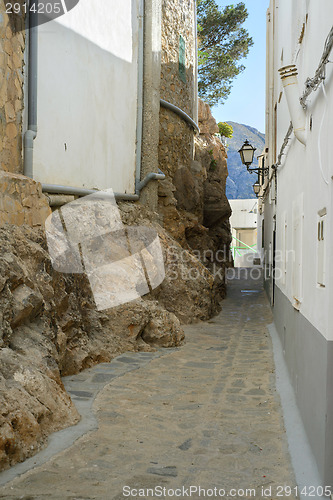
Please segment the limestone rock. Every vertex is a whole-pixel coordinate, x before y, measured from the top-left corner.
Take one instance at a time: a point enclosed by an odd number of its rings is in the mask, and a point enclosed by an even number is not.
[[[34,348],[28,353],[22,345],[0,349],[0,392],[1,396],[0,413],[0,470],[6,469],[11,465],[33,455],[44,446],[48,434],[69,425],[73,425],[79,420],[79,416],[68,395],[64,389],[59,376],[59,372],[55,372],[36,344]],[[31,332],[25,331],[27,337]]]
[[[180,167],[175,173],[173,180],[176,189],[175,193],[175,197],[177,201],[177,208],[185,210],[194,213],[200,208],[200,194],[196,188],[196,185],[194,177],[192,173],[189,169],[185,167]]]
[[[163,251],[166,276],[162,284],[145,298],[156,300],[167,310],[175,314],[181,323],[185,324],[209,318],[219,311],[219,301],[213,275],[209,272],[201,261],[200,256],[194,256],[186,242],[185,237],[185,228],[197,225],[198,221],[196,217],[187,212],[180,212],[174,207],[175,219],[168,219],[164,221],[164,229],[157,223],[153,224],[159,235]],[[130,214],[135,211],[140,220],[139,213],[144,214],[144,209],[139,208],[140,204],[120,204],[122,214],[126,206],[126,217],[123,217],[123,222],[127,223],[135,219]],[[207,233],[208,229],[203,227],[203,231]],[[184,238],[182,245],[178,242]],[[146,224],[151,224],[147,218]],[[178,230],[182,224],[182,231]]]
[[[168,311],[160,307],[157,307],[148,323],[145,327],[142,333],[142,339],[149,344],[158,347],[169,347],[178,346],[182,344],[184,340],[184,333],[181,327],[180,322],[176,316]]]
[[[16,327],[25,320],[31,319],[32,317],[37,315],[43,305],[43,297],[39,291],[36,291],[24,284],[22,284],[15,289],[12,294],[14,301],[13,314],[13,318],[11,322],[11,327]]]
[[[126,351],[150,351],[157,347],[180,346],[184,340],[184,334],[180,324],[207,318],[218,310],[214,281],[210,273],[198,259],[178,244],[157,222],[157,214],[152,214],[139,204],[123,203],[120,207],[123,223],[130,225],[149,225],[157,230],[162,246],[165,263],[166,277],[163,283],[151,293],[139,299],[104,311],[97,311],[86,274],[64,274],[57,272],[52,268],[43,231],[25,226],[20,227],[7,225],[0,229],[0,457],[0,469],[4,469],[32,455],[44,446],[50,433],[77,422],[79,417],[73,404],[63,387],[60,376],[75,374],[100,362],[108,362],[114,357]]]
[[[187,324],[193,322],[207,319],[220,310],[213,276],[211,274],[197,257],[187,250],[183,248],[176,242],[164,231],[160,231],[159,235],[162,242],[165,259],[166,278],[163,282],[152,294],[167,310],[172,312],[180,319],[181,323]]]
[[[212,115],[211,110],[209,105],[200,99],[199,98],[199,103],[198,110],[199,120],[200,134],[212,134],[219,133],[219,129],[215,119]]]
[[[230,246],[231,238],[229,220],[231,213],[231,208],[225,193],[228,172],[226,151],[220,139],[217,135],[218,127],[211,113],[210,106],[199,99],[199,119],[200,135],[195,137],[195,155],[191,162],[175,162],[166,168],[167,178],[160,184],[159,193],[159,210],[163,223],[164,228],[184,249],[191,252],[208,270],[211,278],[214,282],[210,293],[218,293],[221,299],[225,294],[225,268],[233,264],[230,254]],[[173,143],[169,141],[169,150],[164,154],[164,149],[160,147],[160,158],[164,169],[164,164],[170,165]],[[216,304],[212,306],[216,298],[211,300],[210,306],[206,301],[206,310],[212,314],[216,309]],[[203,275],[201,272],[201,279],[192,279],[192,287],[196,290],[196,281],[200,282]],[[198,319],[200,315],[195,314],[193,318]],[[201,282],[201,286],[206,290],[206,286]],[[165,136],[161,143],[165,144]],[[174,303],[178,302],[178,296]],[[202,303],[202,311],[205,309]]]

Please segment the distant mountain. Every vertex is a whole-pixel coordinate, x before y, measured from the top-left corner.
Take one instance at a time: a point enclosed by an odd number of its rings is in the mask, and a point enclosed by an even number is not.
[[[255,198],[255,195],[253,191],[253,185],[257,179],[257,174],[255,173],[250,174],[242,163],[238,151],[242,146],[246,139],[256,148],[254,159],[252,167],[258,167],[257,157],[263,152],[265,141],[265,134],[250,126],[229,121],[228,123],[233,127],[233,136],[231,139],[227,139],[228,167],[229,176],[227,180],[226,191],[228,199],[246,199]]]

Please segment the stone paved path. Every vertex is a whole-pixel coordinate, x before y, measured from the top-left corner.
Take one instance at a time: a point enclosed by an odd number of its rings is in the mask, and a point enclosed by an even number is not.
[[[259,283],[235,280],[230,284],[228,298],[223,304],[223,312],[211,321],[186,327],[187,343],[183,348],[159,353],[151,358],[134,354],[119,357],[117,361],[97,367],[66,382],[75,399],[84,404],[96,390],[95,382],[106,384],[96,397],[93,407],[96,417],[97,427],[42,465],[24,474],[0,488],[0,499],[96,499],[153,498],[144,492],[132,491],[130,496],[123,495],[123,487],[127,486],[134,490],[159,487],[169,489],[196,487],[221,490],[214,498],[287,498],[284,494],[278,495],[280,486],[295,487],[295,481],[288,452],[279,399],[275,389],[272,347],[266,325],[272,321],[270,310],[264,293]],[[176,492],[179,498],[187,498],[189,490]],[[193,499],[205,498],[202,491],[191,494]],[[131,371],[122,371],[121,366],[129,366]],[[172,498],[163,494],[154,498]],[[255,497],[253,491],[234,491],[255,489]]]

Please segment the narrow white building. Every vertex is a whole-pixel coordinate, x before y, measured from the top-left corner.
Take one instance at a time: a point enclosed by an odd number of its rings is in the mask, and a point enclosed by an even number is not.
[[[257,217],[258,201],[255,199],[237,199],[233,200],[228,200],[232,209],[232,215],[230,219],[232,238],[232,244],[231,248],[235,267],[252,267],[261,262],[258,260],[257,247]]]
[[[145,203],[156,209],[157,203],[157,184],[149,181],[164,179],[164,174],[159,171],[159,150],[160,107],[168,108],[170,112],[178,114],[184,122],[190,123],[191,130],[197,128],[197,97],[192,97],[191,106],[195,121],[174,103],[176,91],[170,92],[168,101],[161,98],[163,68],[161,55],[165,53],[166,39],[174,44],[173,57],[177,60],[169,77],[182,82],[187,91],[194,95],[197,87],[197,61],[195,44],[196,22],[195,2],[191,0],[177,14],[166,36],[162,33],[163,19],[175,8],[165,0],[75,0],[58,2],[52,15],[41,18],[32,10],[26,20],[28,27],[26,44],[24,81],[25,114],[22,125],[23,141],[24,175],[41,183],[43,191],[52,196],[52,203],[58,203],[68,197],[89,195],[97,190],[112,188],[117,199],[137,201],[142,191]],[[187,17],[186,33],[180,36],[176,27],[177,15]]]
[[[267,75],[266,144],[265,165],[270,167],[270,174],[262,187],[258,226],[262,234],[265,274],[265,286],[273,308],[275,322],[303,423],[324,485],[333,485],[333,246],[332,216],[333,204],[332,187],[333,179],[332,135],[333,125],[333,65],[327,61],[332,58],[333,34],[332,30],[333,4],[331,0],[316,2],[312,0],[271,0],[267,15]]]

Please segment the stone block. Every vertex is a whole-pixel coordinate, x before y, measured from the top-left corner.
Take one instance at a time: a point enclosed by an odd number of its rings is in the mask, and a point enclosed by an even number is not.
[[[33,227],[37,226],[41,226],[42,225],[42,221],[41,216],[37,208],[32,211],[32,225]]]
[[[17,127],[18,126],[14,123],[9,123],[6,128],[6,134],[8,139],[11,140],[12,140],[17,137],[18,132]]]
[[[30,194],[32,195],[36,195],[38,194],[37,189],[37,184],[35,183],[31,183],[30,186]]]
[[[24,224],[29,225],[31,227],[33,227],[32,220],[32,215],[31,211],[25,211],[24,216]]]
[[[21,285],[12,292],[14,300],[13,317],[11,322],[11,326],[13,327],[17,326],[25,320],[33,316],[37,315],[41,308],[43,303],[43,297],[38,291],[34,290],[29,287],[25,285]]]
[[[14,200],[9,196],[7,194],[4,198],[4,210],[9,213],[13,213],[15,210]]]
[[[41,191],[41,185],[35,181],[19,174],[11,173],[0,171],[0,212],[2,215],[0,226],[7,222],[19,226],[25,224],[31,225],[31,227],[44,225],[46,218],[52,213],[47,200]]]
[[[0,89],[0,109],[4,106],[6,101],[7,101],[7,83],[5,79],[4,79]]]
[[[23,206],[25,207],[32,208],[33,206],[33,200],[32,196],[28,196],[28,197],[23,198],[22,203]],[[25,192],[24,194],[26,194]]]
[[[8,40],[7,39],[4,43],[4,49],[6,53],[10,56],[12,55],[13,51],[11,42]]]
[[[22,110],[22,101],[20,99],[16,99],[15,104],[15,111],[18,112],[21,110]]]
[[[16,213],[15,221],[14,224],[18,226],[22,226],[24,223],[25,215],[23,211],[20,211]]]
[[[22,54],[20,53],[14,53],[13,55],[13,59],[14,67],[17,69],[22,67]]]
[[[10,26],[7,26],[6,31],[6,37],[7,39],[11,39],[12,37],[12,30]]]

